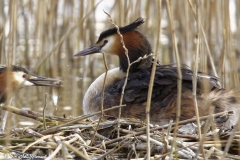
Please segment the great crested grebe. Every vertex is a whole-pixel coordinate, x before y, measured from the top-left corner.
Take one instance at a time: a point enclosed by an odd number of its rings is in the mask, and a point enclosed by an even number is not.
[[[32,73],[28,70],[24,68],[17,66],[12,65],[10,69],[9,69],[5,66],[0,66],[0,103],[4,103],[6,101],[7,93],[12,94],[16,89],[20,87],[31,86],[53,86],[57,87],[61,81],[61,80],[44,77],[41,77]],[[53,83],[56,82],[58,83]]]
[[[122,89],[125,79],[128,64],[127,59],[116,28],[111,28],[101,33],[99,38],[95,45],[76,54],[73,56],[83,56],[95,53],[103,52],[107,54],[119,56],[120,67],[108,71],[104,98],[104,109],[119,105]],[[168,123],[171,119],[176,120],[177,82],[178,77],[177,68],[173,65],[163,65],[157,64],[152,96],[150,115],[151,123],[156,123],[160,125]],[[240,94],[232,90],[226,90],[218,85],[219,80],[216,77],[204,74],[199,72],[197,78],[197,99],[199,112],[200,116],[208,115],[210,106],[215,106],[214,112],[217,113],[217,112],[233,110],[235,115],[229,117],[225,124],[227,126],[236,124],[238,119],[239,97]],[[152,56],[150,56],[131,66],[123,100],[123,104],[128,105],[122,111],[122,117],[132,117],[144,120],[145,118],[146,104],[148,92],[148,88],[152,67]],[[139,18],[132,23],[126,26],[119,28],[124,40],[125,45],[128,50],[128,55],[131,63],[141,57],[153,53],[151,46],[145,36],[135,29],[145,22],[142,18]],[[192,93],[192,80],[193,72],[188,68],[183,66],[181,67],[182,77],[181,112],[180,120],[184,120],[195,116],[194,103]],[[88,114],[100,111],[101,101],[101,93],[105,72],[92,83],[85,94],[83,101],[83,113]],[[118,116],[118,110],[112,110],[110,111],[104,113],[111,116]],[[203,85],[205,89],[205,85],[209,87],[203,91]],[[91,118],[94,119],[98,118],[98,115]]]

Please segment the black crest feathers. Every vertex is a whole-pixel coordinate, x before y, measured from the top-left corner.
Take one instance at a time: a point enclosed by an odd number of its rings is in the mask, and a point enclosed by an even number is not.
[[[141,18],[136,19],[135,21],[128,25],[123,27],[119,27],[120,32],[123,33],[131,31],[135,29],[139,26],[143,24],[144,23],[144,19],[140,17]],[[110,29],[109,29],[101,33],[99,38],[97,42],[97,43],[101,41],[104,38],[114,34],[117,33],[117,29],[115,27]]]
[[[11,71],[12,70],[14,72],[21,71],[25,73],[29,74],[29,70],[26,69],[18,66],[12,65]],[[7,70],[7,67],[5,66],[0,66],[0,73],[1,73]]]

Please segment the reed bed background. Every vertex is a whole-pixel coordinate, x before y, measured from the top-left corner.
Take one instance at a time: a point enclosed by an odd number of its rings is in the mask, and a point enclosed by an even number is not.
[[[35,87],[20,89],[16,94],[11,104],[19,108],[30,108],[35,111],[41,111],[44,105],[45,93],[47,93],[47,106],[48,114],[60,116],[77,116],[82,114],[81,104],[85,91],[93,80],[105,71],[101,53],[91,56],[74,58],[73,55],[79,51],[93,45],[102,31],[113,27],[103,10],[107,11],[112,16],[113,20],[117,25],[122,26],[128,24],[139,17],[145,18],[145,24],[138,28],[149,40],[155,52],[158,56],[162,64],[175,63],[176,61],[173,47],[172,34],[170,27],[170,23],[165,0],[160,1],[156,0],[151,1],[137,0],[126,1],[122,0],[109,1],[105,0],[93,0],[87,1],[79,0],[54,0],[50,1],[44,0],[35,1],[27,0],[0,0],[0,64],[13,64],[28,68],[35,73],[42,76],[58,78],[64,81],[64,86],[61,91],[57,111],[51,100],[52,89],[44,87]],[[192,68],[196,62],[199,66],[199,70],[219,77],[222,81],[222,85],[228,88],[239,88],[239,78],[240,28],[236,26],[240,25],[240,1],[236,0],[201,0],[197,1],[191,0],[171,0],[170,4],[173,13],[175,32],[180,59],[180,63],[186,64]],[[199,61],[195,62],[197,34],[198,32],[197,23],[197,7],[200,7],[199,11],[200,17],[201,29],[199,37],[200,43]],[[107,57],[109,69],[118,66],[118,62],[117,57]],[[14,115],[12,119],[14,128],[20,124],[13,122],[27,121],[29,120]],[[159,7],[161,2],[161,10]],[[161,29],[161,33],[157,32]]]

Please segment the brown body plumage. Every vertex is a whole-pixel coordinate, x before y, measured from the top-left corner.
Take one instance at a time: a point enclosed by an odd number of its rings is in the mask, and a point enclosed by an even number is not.
[[[106,83],[104,103],[104,108],[109,108],[120,104],[120,98],[122,91],[123,84],[125,80],[126,71],[128,67],[127,58],[116,29],[116,27],[102,32],[99,38],[95,45],[76,54],[75,56],[84,56],[90,54],[101,52],[119,56],[120,67],[109,71]],[[156,71],[153,89],[150,114],[151,122],[159,124],[165,124],[172,120],[176,119],[177,82],[178,77],[177,68],[173,65],[162,65],[158,64]],[[229,126],[236,124],[238,117],[239,94],[231,90],[229,92],[218,85],[219,81],[216,77],[205,74],[199,72],[197,80],[197,98],[200,116],[208,115],[210,106],[214,106],[214,113],[225,111],[234,110],[235,115],[230,117],[226,123],[224,124]],[[145,118],[146,104],[148,92],[148,88],[152,67],[152,57],[150,56],[146,59],[144,59],[130,67],[130,72],[125,90],[123,102],[127,107],[122,110],[122,117],[132,117],[144,120]],[[123,37],[124,42],[128,52],[130,63],[138,59],[138,58],[152,53],[151,47],[147,39],[139,32],[134,30],[144,22],[141,17],[134,22],[124,27],[120,27],[120,31]],[[194,117],[195,113],[192,91],[192,80],[193,72],[187,67],[182,65],[182,84],[181,107],[181,115],[180,119],[182,120]],[[96,79],[91,85],[85,95],[83,102],[83,108],[84,114],[100,111],[101,97],[101,91],[103,83],[104,74]],[[105,113],[108,115],[116,117],[118,114],[118,110],[113,110]],[[93,119],[98,118],[96,115]]]

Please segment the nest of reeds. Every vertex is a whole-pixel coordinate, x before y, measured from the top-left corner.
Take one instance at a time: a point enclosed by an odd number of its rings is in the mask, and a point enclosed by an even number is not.
[[[1,158],[55,159],[59,158],[70,159],[145,159],[147,154],[147,150],[150,149],[150,155],[152,159],[211,159],[217,159],[221,158],[236,159],[240,159],[239,152],[240,154],[239,142],[240,132],[236,128],[228,129],[222,127],[214,122],[210,120],[226,116],[231,113],[224,112],[215,114],[211,116],[200,117],[202,131],[200,140],[196,125],[196,118],[180,121],[177,125],[172,122],[163,126],[154,125],[150,124],[149,129],[149,143],[147,143],[148,136],[146,134],[146,123],[136,119],[100,119],[93,122],[87,118],[93,115],[85,115],[75,118],[65,118],[46,116],[40,116],[40,113],[24,110],[20,110],[11,106],[2,106],[3,109],[8,110],[20,115],[40,121],[42,124],[35,128],[28,127],[24,128],[18,128],[14,129],[8,134],[2,133],[1,143],[5,145],[1,149]],[[175,129],[177,129],[175,134]]]

